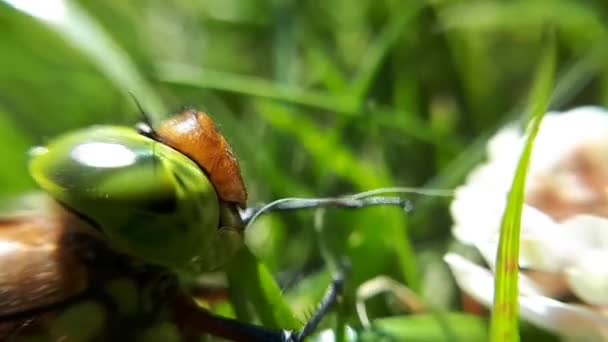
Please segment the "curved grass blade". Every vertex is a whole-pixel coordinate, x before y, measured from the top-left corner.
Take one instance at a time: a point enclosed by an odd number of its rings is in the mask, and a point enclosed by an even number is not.
[[[410,1],[407,6],[403,6],[403,10],[393,15],[375,40],[371,45],[368,50],[362,57],[362,61],[359,70],[351,87],[351,96],[356,100],[355,108],[360,108],[366,100],[370,88],[386,58],[391,50],[402,36],[404,31],[407,27],[418,15],[423,8],[427,5],[427,1]]]
[[[166,108],[159,97],[138,71],[135,65],[131,60],[127,52],[117,45],[112,38],[97,22],[94,17],[90,15],[74,1],[59,0],[47,1],[43,3],[12,0],[1,0],[21,11],[43,22],[60,35],[66,42],[89,58],[92,63],[128,98],[130,92],[136,95],[146,109],[151,113],[167,113]]]
[[[535,139],[538,133],[544,114],[547,110],[550,102],[555,70],[555,52],[552,44],[542,60],[537,73],[529,104],[530,116],[527,132],[527,139],[515,175],[502,222],[496,268],[494,303],[492,311],[491,330],[491,341],[519,341],[519,305],[518,301],[519,263],[519,248],[521,228],[521,219],[525,194],[526,178]]]
[[[287,85],[253,76],[248,76],[174,63],[165,62],[157,65],[159,79],[165,82],[193,86],[208,89],[227,91],[270,99],[279,100],[312,107],[347,115],[355,115],[355,110],[351,104],[345,101],[348,97],[335,97],[330,94]]]
[[[425,1],[418,1],[414,4],[406,7],[406,12],[393,15],[370,48],[362,58],[360,69],[345,93],[336,95],[287,85],[257,77],[239,75],[231,73],[179,64],[166,62],[157,64],[159,80],[170,83],[188,85],[208,89],[214,89],[250,95],[273,100],[278,100],[325,110],[349,116],[357,116],[367,97],[369,90],[390,50],[398,41],[406,27],[420,12],[425,5]]]

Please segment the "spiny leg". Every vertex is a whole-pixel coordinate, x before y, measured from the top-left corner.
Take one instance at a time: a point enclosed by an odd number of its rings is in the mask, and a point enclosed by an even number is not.
[[[199,306],[195,302],[188,294],[182,293],[177,298],[174,304],[175,321],[180,328],[182,334],[182,338],[187,341],[197,341],[200,334],[207,334],[233,341],[240,342],[254,341],[267,342],[281,342],[285,341],[285,334],[283,331],[271,329],[251,324],[245,323],[232,319],[218,316]]]
[[[285,342],[301,342],[313,333],[322,320],[336,304],[340,295],[343,291],[345,275],[344,266],[334,278],[327,292],[321,301],[317,310],[304,326],[300,332],[285,332]]]

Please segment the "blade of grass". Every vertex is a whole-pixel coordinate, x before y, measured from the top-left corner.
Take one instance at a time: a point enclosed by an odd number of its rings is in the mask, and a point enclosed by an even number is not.
[[[164,82],[186,85],[208,89],[227,91],[269,99],[279,100],[312,107],[339,113],[353,115],[355,110],[352,105],[347,101],[348,97],[338,98],[322,92],[309,90],[289,85],[285,85],[258,77],[240,75],[228,72],[206,69],[182,64],[165,62],[157,64],[158,78]]]
[[[491,321],[491,341],[519,341],[519,294],[518,290],[519,274],[519,248],[521,228],[521,219],[525,194],[526,178],[535,139],[537,135],[544,115],[549,106],[554,79],[556,59],[554,47],[551,44],[541,62],[535,81],[529,104],[530,116],[527,132],[527,140],[515,174],[512,187],[508,197],[508,203],[502,221],[497,259],[494,302]]]
[[[324,130],[316,125],[313,121],[294,108],[270,101],[257,100],[252,103],[256,112],[276,130],[294,137],[313,157],[318,170],[330,170],[338,176],[351,182],[361,191],[388,186],[395,184],[391,176],[384,166],[375,164],[366,160],[362,160],[336,138],[336,132],[331,130]]]
[[[352,97],[355,102],[355,108],[359,108],[367,98],[367,95],[374,79],[383,64],[384,60],[393,46],[397,43],[407,25],[412,21],[426,4],[426,1],[418,1],[414,3],[409,2],[400,13],[394,14],[391,21],[386,25],[362,59],[361,65],[351,90]]]
[[[33,145],[27,134],[14,124],[6,112],[0,109],[0,155],[2,155],[2,159],[5,166],[0,171],[0,186],[5,197],[8,194],[17,194],[33,187],[33,184],[29,176],[27,166],[27,160],[28,158],[27,151]]]
[[[303,326],[295,317],[292,311],[282,295],[278,285],[265,265],[258,261],[256,257],[246,248],[242,248],[240,252],[230,261],[226,268],[229,281],[230,296],[233,301],[235,311],[237,318],[245,320],[250,320],[247,310],[243,306],[250,302],[252,309],[257,315],[265,327],[280,329],[287,329],[298,330]]]
[[[129,97],[129,92],[133,93],[151,115],[155,113],[166,113],[167,111],[162,101],[140,73],[126,51],[116,44],[112,38],[95,19],[75,2],[71,1],[56,1],[47,6],[29,5],[12,0],[2,0],[19,10],[42,21],[55,31],[69,44],[84,55],[110,80],[122,91],[125,97]]]
[[[330,54],[319,40],[310,38],[310,48],[305,53],[307,64],[310,65],[310,69],[319,73],[321,83],[331,94],[339,94],[345,92],[348,86],[348,83],[346,77],[336,64],[337,64]]]
[[[407,137],[438,146],[442,145],[457,146],[458,142],[451,140],[446,142],[446,138],[437,133],[428,123],[415,115],[413,111],[408,111],[379,106],[375,106],[369,109],[369,113],[373,116],[377,123],[383,128],[397,130]]]
[[[365,100],[370,87],[384,60],[390,50],[400,37],[403,30],[411,19],[415,17],[424,6],[424,1],[408,6],[406,12],[395,15],[393,20],[389,22],[364,57],[359,71],[348,92],[340,96],[334,96],[324,93],[285,85],[253,76],[246,76],[174,63],[164,62],[157,65],[159,79],[165,82],[199,87],[203,88],[228,91],[309,106],[343,114],[355,115]]]

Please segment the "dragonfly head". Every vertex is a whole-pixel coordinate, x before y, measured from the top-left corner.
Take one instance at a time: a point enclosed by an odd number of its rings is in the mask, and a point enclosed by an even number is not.
[[[119,250],[150,262],[190,272],[211,270],[223,266],[243,244],[243,225],[236,209],[236,204],[224,201],[206,172],[190,158],[167,145],[145,136],[132,129],[114,126],[96,126],[59,136],[44,147],[32,150],[30,173],[40,187],[59,202],[90,222],[106,236],[109,242]]]

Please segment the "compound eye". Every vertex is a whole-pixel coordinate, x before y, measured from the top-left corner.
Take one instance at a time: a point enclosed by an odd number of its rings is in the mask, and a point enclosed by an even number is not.
[[[33,154],[30,163],[30,171],[34,179],[43,190],[70,209],[94,223],[118,249],[136,255],[151,262],[183,269],[189,267],[192,259],[198,257],[202,250],[209,249],[207,242],[212,241],[218,228],[220,211],[216,192],[208,178],[193,161],[171,148],[139,134],[135,130],[118,127],[96,127],[61,136]]]

